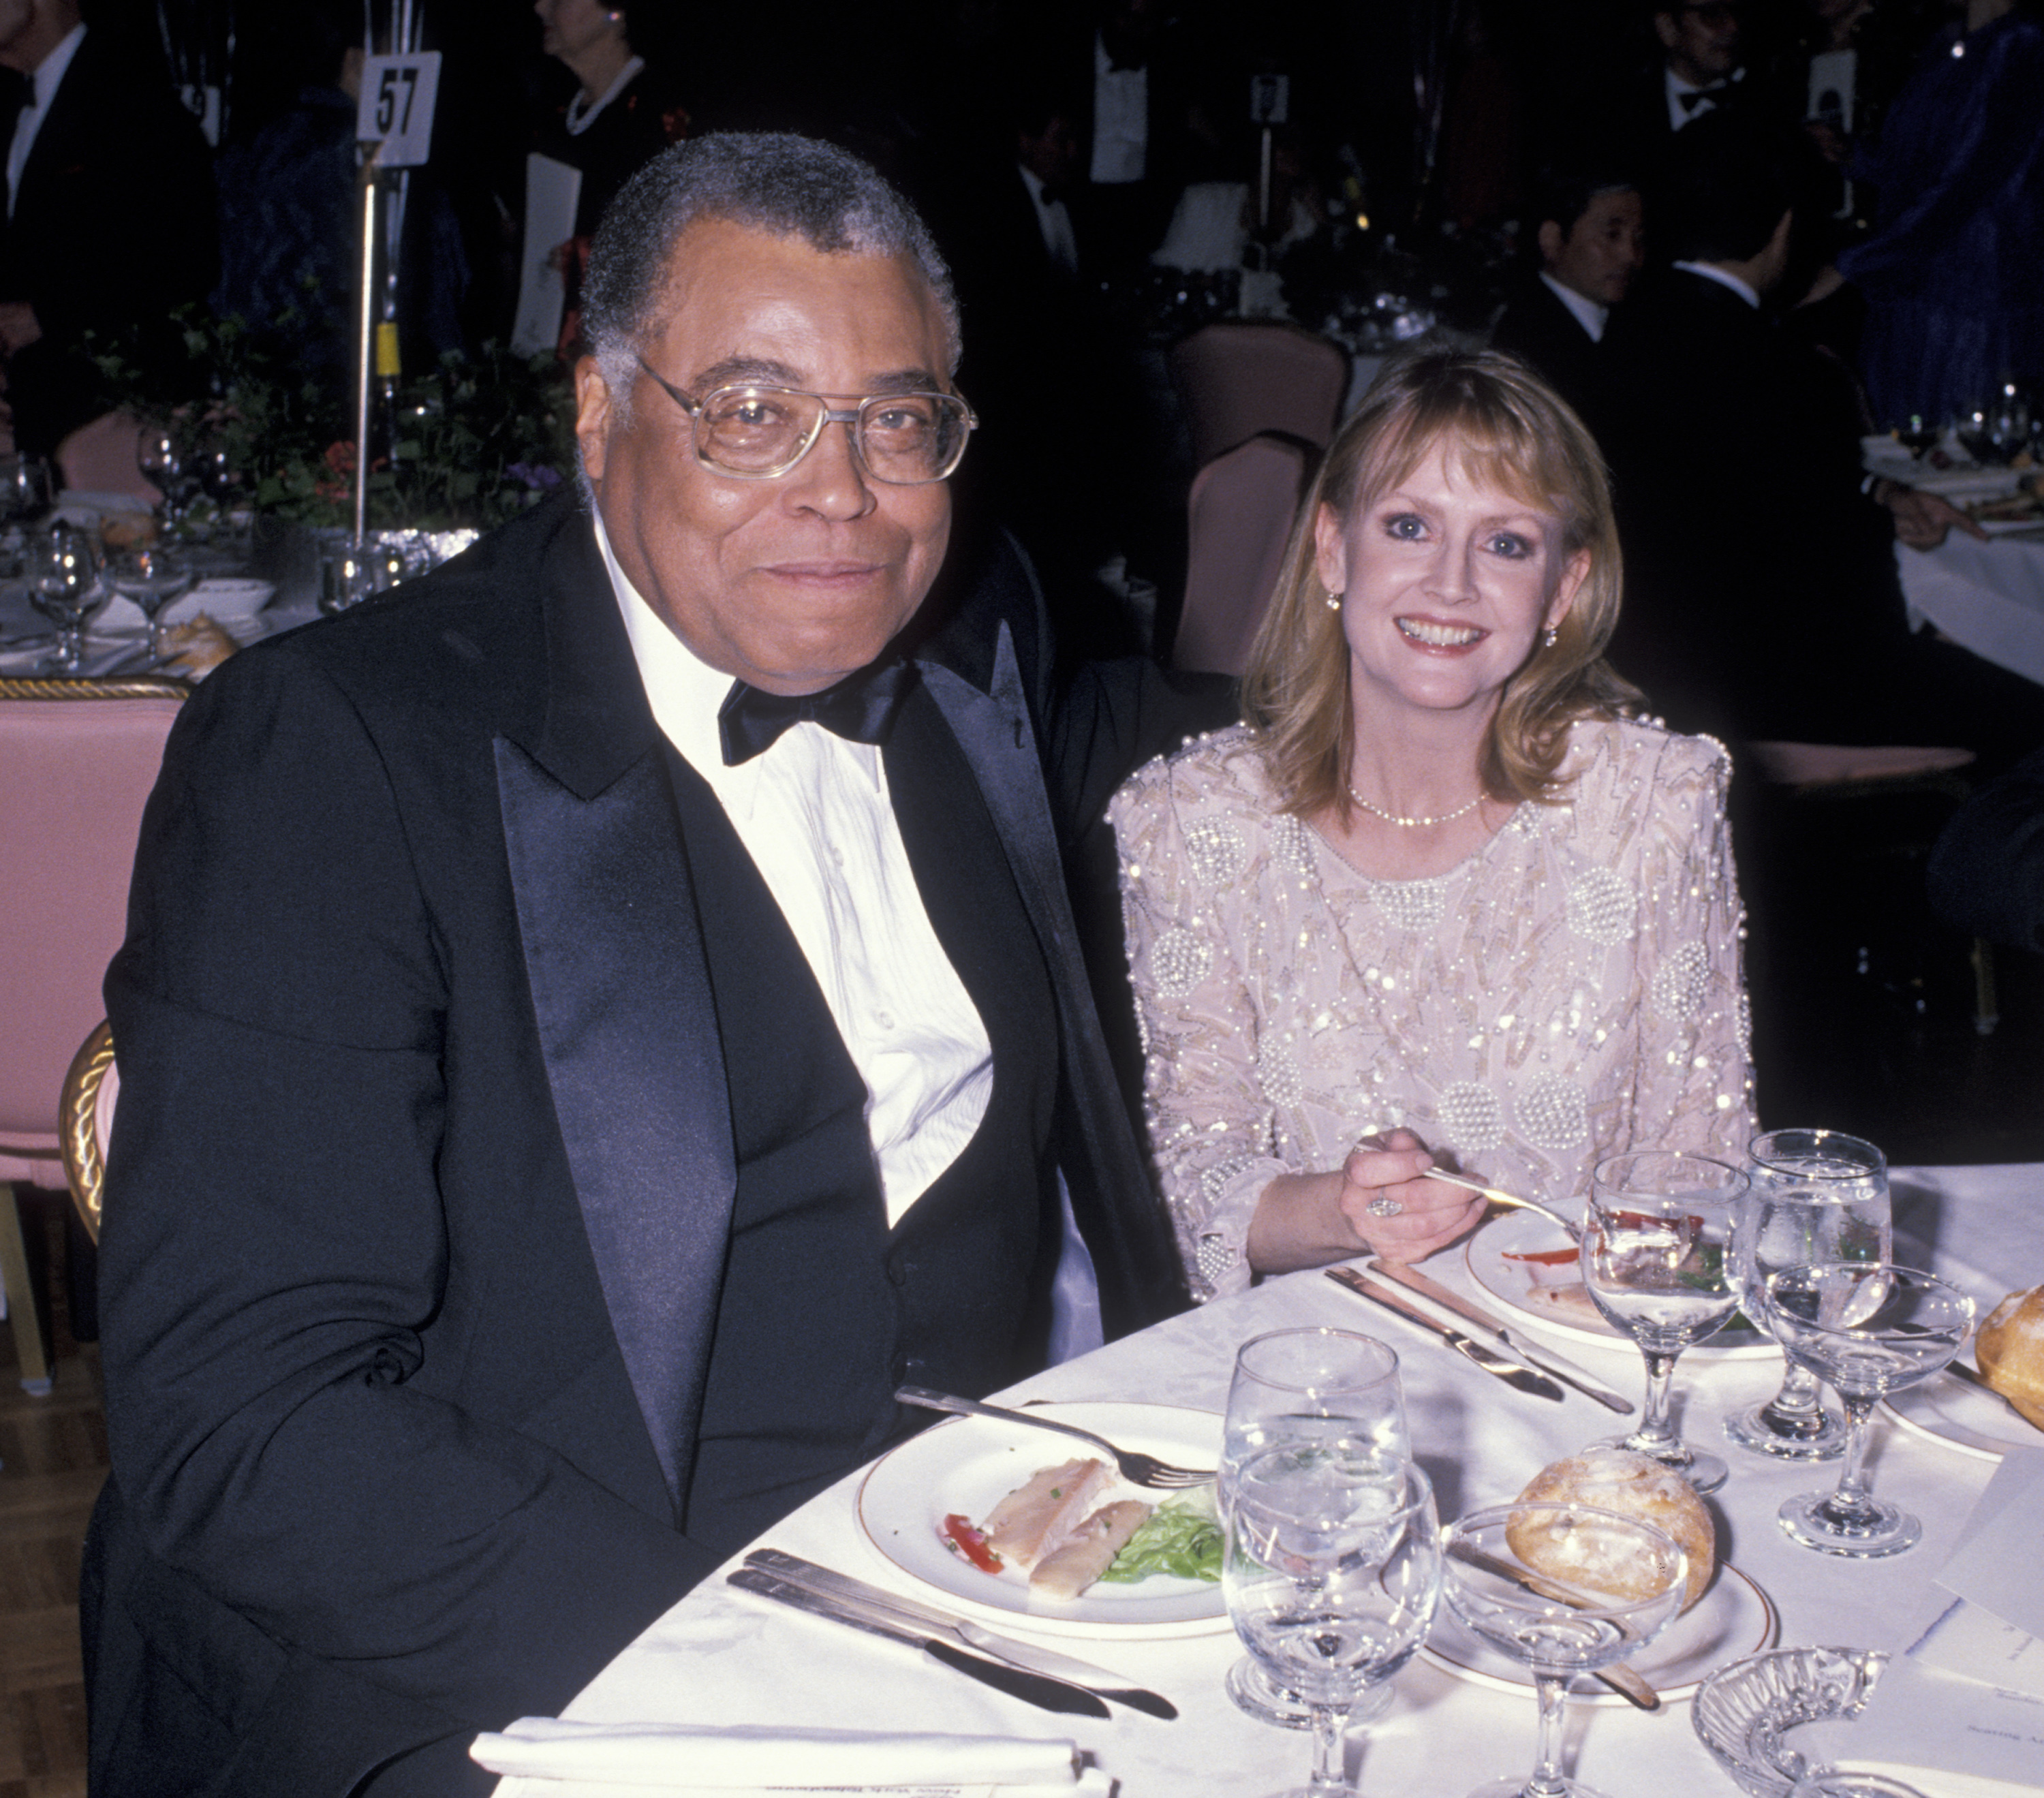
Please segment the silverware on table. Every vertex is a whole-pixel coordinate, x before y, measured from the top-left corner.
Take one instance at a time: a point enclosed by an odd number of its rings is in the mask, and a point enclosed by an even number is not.
[[[1594,1610],[1605,1608],[1610,1600],[1570,1587],[1561,1581],[1532,1574],[1466,1544],[1456,1544],[1450,1550],[1456,1558],[1531,1592],[1579,1609]],[[1593,1676],[1642,1710],[1658,1711],[1661,1702],[1658,1692],[1642,1676],[1622,1664],[1616,1664],[1591,1670]]]
[[[1532,1211],[1545,1216],[1563,1229],[1573,1240],[1581,1240],[1581,1225],[1545,1202],[1526,1198],[1489,1185],[1472,1178],[1437,1166],[1428,1170],[1422,1178],[1438,1180],[1483,1197],[1495,1203]]]
[[[728,1576],[728,1585],[803,1612],[918,1648],[940,1664],[1014,1698],[1052,1712],[1108,1719],[1111,1714],[1102,1700],[1075,1685],[966,1651],[887,1612],[845,1598],[827,1596],[754,1567],[742,1567]]]
[[[1438,1322],[1473,1326],[1531,1366],[1573,1387],[1606,1408],[1623,1415],[1632,1415],[1637,1408],[1631,1401],[1604,1385],[1585,1370],[1558,1352],[1537,1343],[1416,1269],[1373,1259],[1366,1264],[1370,1272],[1399,1284],[1420,1308],[1431,1311]]]
[[[744,1564],[825,1597],[852,1600],[898,1616],[909,1623],[955,1636],[962,1645],[993,1656],[1023,1669],[1062,1681],[1164,1720],[1174,1720],[1179,1713],[1169,1700],[1089,1663],[999,1634],[970,1621],[778,1550],[762,1549],[747,1554]]]
[[[1058,1432],[1082,1439],[1103,1450],[1114,1459],[1123,1478],[1133,1485],[1155,1489],[1183,1489],[1211,1482],[1216,1476],[1214,1470],[1199,1470],[1174,1466],[1143,1452],[1125,1450],[1093,1432],[1043,1416],[1008,1409],[914,1385],[901,1385],[893,1395],[897,1401],[941,1412],[986,1416]]]
[[[1327,1276],[1350,1290],[1438,1338],[1484,1370],[1520,1390],[1561,1403],[1565,1396],[1560,1385],[1544,1373],[1533,1370],[1508,1351],[1477,1342],[1462,1331],[1436,1321],[1404,1295],[1375,1283],[1354,1269],[1341,1266],[1326,1270]]]

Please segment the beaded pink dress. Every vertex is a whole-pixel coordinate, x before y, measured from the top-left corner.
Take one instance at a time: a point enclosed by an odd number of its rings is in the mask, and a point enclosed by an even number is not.
[[[1250,1285],[1243,1246],[1258,1197],[1278,1174],[1336,1170],[1360,1137],[1402,1124],[1464,1170],[1504,1189],[1560,1201],[1587,1193],[1591,1167],[1606,1155],[1636,1147],[1694,1149],[1739,1159],[1754,1128],[1739,905],[1723,802],[1729,759],[1716,743],[1631,720],[1585,720],[1573,726],[1562,766],[1565,803],[1520,805],[1483,847],[1444,875],[1412,882],[1375,882],[1354,870],[1306,823],[1278,812],[1252,734],[1244,727],[1212,735],[1137,770],[1112,800],[1128,952],[1146,1064],[1146,1109],[1154,1163],[1196,1297],[1221,1297]]]

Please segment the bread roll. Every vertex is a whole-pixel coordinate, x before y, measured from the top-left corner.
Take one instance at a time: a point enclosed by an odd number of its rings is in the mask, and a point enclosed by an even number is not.
[[[1632,1516],[1659,1527],[1676,1541],[1689,1558],[1683,1609],[1694,1606],[1711,1582],[1716,1562],[1714,1523],[1702,1500],[1686,1481],[1649,1456],[1616,1446],[1594,1446],[1553,1463],[1535,1477],[1519,1496],[1523,1501],[1573,1501]],[[1587,1528],[1550,1532],[1530,1519],[1507,1531],[1511,1548],[1527,1566],[1570,1583],[1624,1598],[1646,1597],[1652,1588],[1625,1564],[1629,1554]]]
[[[2044,1430],[2044,1285],[2005,1297],[1980,1327],[1975,1347],[1977,1366],[1988,1385],[2002,1395],[2033,1425]]]

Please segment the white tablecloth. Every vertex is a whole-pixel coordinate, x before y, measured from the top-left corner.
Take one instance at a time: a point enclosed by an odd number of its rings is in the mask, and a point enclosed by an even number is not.
[[[1254,1723],[1231,1706],[1220,1682],[1238,1650],[1231,1634],[1139,1642],[1062,1640],[1063,1647],[1171,1697],[1182,1715],[1167,1723],[1115,1706],[1111,1722],[1049,1715],[986,1690],[901,1648],[733,1592],[719,1575],[685,1598],[612,1662],[563,1714],[586,1720],[787,1723],[1072,1737],[1132,1798],[1253,1798],[1304,1779],[1308,1738]],[[1312,1273],[1273,1281],[1024,1381],[1009,1398],[1139,1400],[1220,1410],[1236,1344],[1262,1330],[1299,1322],[1357,1328],[1391,1342],[1401,1355],[1417,1455],[1434,1477],[1444,1515],[1509,1497],[1544,1462],[1612,1431],[1615,1417],[1573,1392],[1562,1404],[1517,1394]],[[1994,1466],[1877,1419],[1875,1489],[1919,1513],[1927,1527],[1922,1546],[1897,1558],[1862,1563],[1823,1557],[1792,1545],[1773,1521],[1784,1497],[1836,1480],[1836,1463],[1816,1470],[1777,1467],[1722,1443],[1722,1416],[1770,1393],[1781,1376],[1778,1359],[1709,1362],[1691,1357],[1677,1370],[1677,1402],[1689,1437],[1726,1451],[1734,1476],[1717,1496],[1723,1552],[1774,1600],[1784,1644],[1884,1645],[1919,1604]],[[1483,1778],[1530,1769],[1535,1731],[1533,1700],[1475,1685],[1416,1661],[1397,1677],[1396,1705],[1384,1722],[1350,1736],[1350,1765],[1368,1798],[1458,1798]],[[2044,1204],[2044,1165],[1896,1171],[1896,1231],[1930,1247],[1934,1263],[1986,1304],[2044,1276],[2035,1220]],[[1572,1772],[1619,1798],[1710,1798],[1736,1792],[1695,1738],[1686,1702],[1653,1714],[1572,1704],[1566,1738]],[[904,1592],[912,1585],[863,1539],[853,1510],[857,1475],[819,1496],[761,1541]],[[1636,1351],[1556,1343],[1628,1395],[1643,1384]],[[500,1782],[498,1798],[568,1798],[599,1789],[513,1779]],[[1436,1256],[1428,1271],[1476,1297],[1458,1251]]]
[[[1914,619],[1925,620],[1973,652],[2039,683],[2044,683],[2044,535],[2000,535],[1984,542],[1955,531],[1936,549],[1923,552],[1896,544],[1896,554],[1905,599]]]

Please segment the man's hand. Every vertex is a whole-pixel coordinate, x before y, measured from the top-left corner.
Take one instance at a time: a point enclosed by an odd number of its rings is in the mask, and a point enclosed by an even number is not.
[[[1938,495],[1885,479],[1877,483],[1873,497],[1892,513],[1897,539],[1911,548],[1927,551],[1942,544],[1950,529],[1954,527],[1979,540],[1986,540],[1988,533],[1966,514]]]
[[[1424,1178],[1435,1160],[1416,1134],[1401,1128],[1362,1143],[1344,1162],[1340,1205],[1359,1238],[1385,1261],[1402,1263],[1420,1261],[1463,1233],[1481,1214],[1485,1202],[1465,1190]]]
[[[10,356],[38,340],[44,334],[31,305],[25,302],[0,302],[0,355]]]

